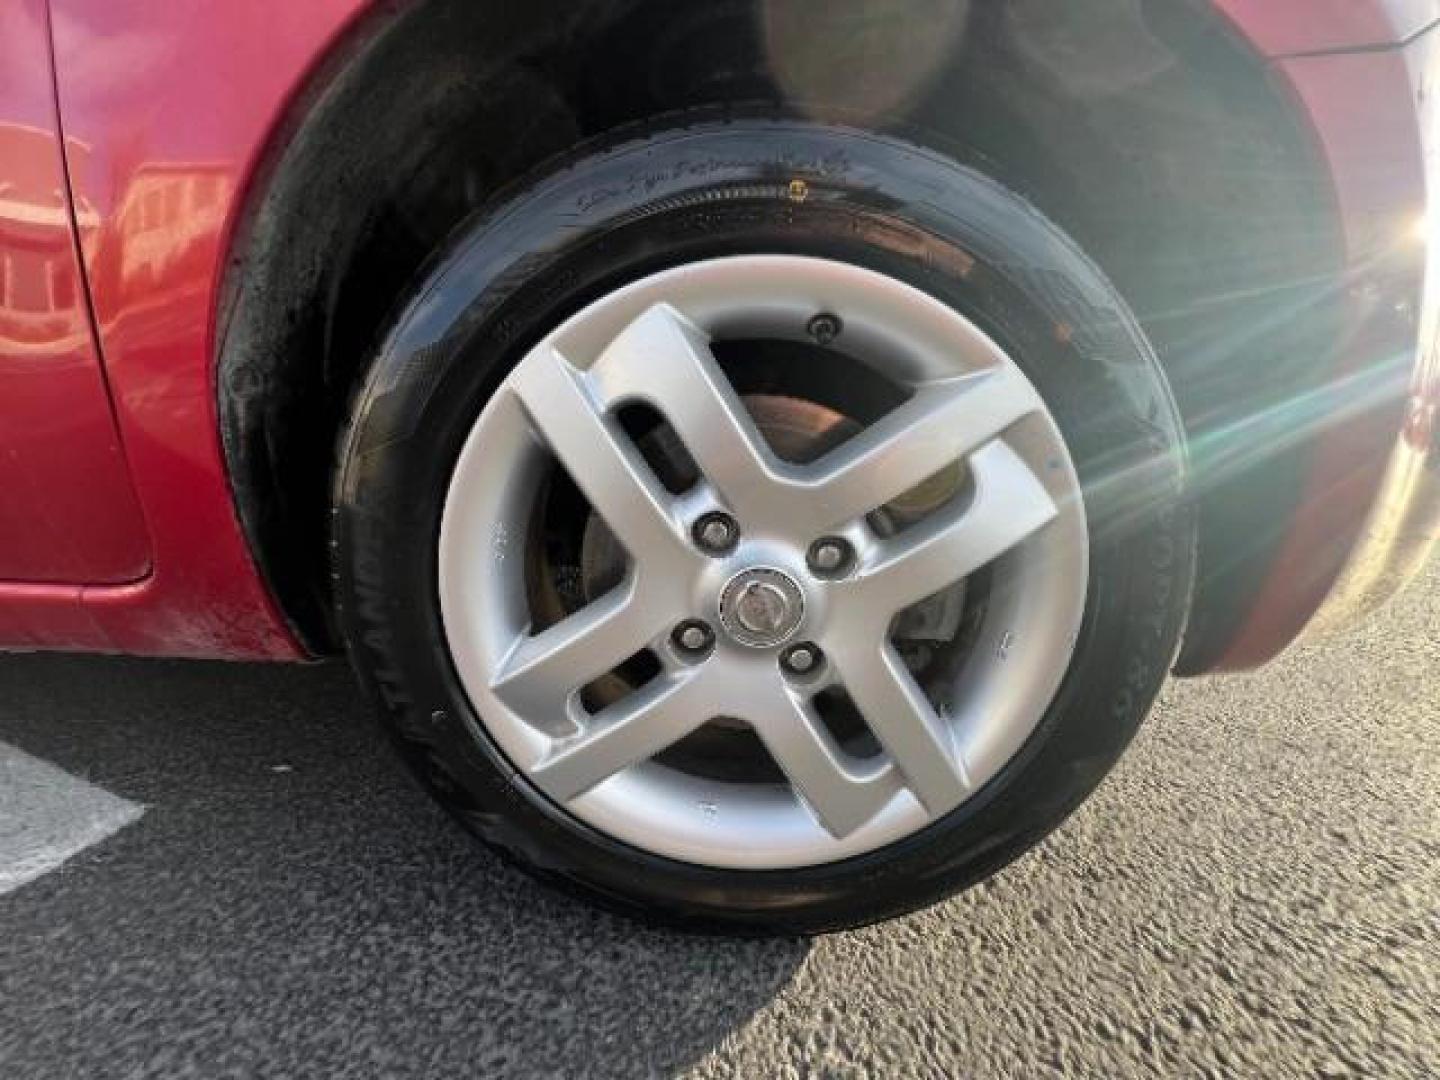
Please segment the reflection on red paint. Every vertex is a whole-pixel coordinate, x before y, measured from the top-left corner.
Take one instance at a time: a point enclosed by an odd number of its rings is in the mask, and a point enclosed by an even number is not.
[[[99,288],[152,293],[184,288],[207,269],[205,243],[223,228],[235,182],[227,167],[217,164],[150,163],[137,170],[126,187],[117,208],[96,243],[86,245],[94,251],[92,267]]]
[[[56,185],[53,133],[16,124],[0,124],[0,161],[6,162],[6,172],[0,179],[0,344],[12,357],[25,350],[35,355],[59,353],[89,344],[90,331],[77,276],[71,230],[63,189]],[[93,228],[96,220],[93,208],[77,207],[76,218],[81,227]],[[84,147],[72,145],[67,151],[76,158],[83,155]]]
[[[71,160],[70,177],[78,201],[95,209],[96,227],[82,230],[81,246],[114,406],[152,543],[152,574],[134,586],[84,588],[83,609],[109,648],[133,653],[293,659],[300,654],[252,562],[236,517],[216,425],[212,366],[214,325],[227,245],[251,177],[285,109],[319,59],[369,0],[257,0],[244,4],[176,5],[166,0],[51,0],[58,87],[66,134],[88,146],[82,160]]]
[[[6,166],[0,181],[0,580],[43,582],[121,582],[139,578],[148,570],[148,542],[113,423],[94,345],[77,258],[57,136],[51,128],[16,122],[0,122],[0,159]],[[74,210],[78,227],[93,231],[97,221],[94,209],[82,203]],[[73,143],[67,150],[73,158],[84,157],[85,146]]]

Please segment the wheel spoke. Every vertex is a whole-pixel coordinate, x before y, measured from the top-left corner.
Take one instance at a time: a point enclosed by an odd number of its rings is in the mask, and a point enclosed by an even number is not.
[[[834,837],[843,838],[872,818],[899,789],[895,771],[886,765],[859,772],[826,733],[812,705],[795,699],[782,689],[778,693],[788,700],[771,720],[753,722],[765,746],[822,826]]]
[[[651,610],[644,602],[637,583],[631,580],[536,635],[521,638],[500,667],[492,684],[496,693],[508,706],[529,716],[559,721],[571,694],[630,657],[664,628],[664,612]]]
[[[703,473],[742,520],[788,523],[797,538],[819,534],[869,513],[982,446],[1024,416],[1044,406],[1022,374],[1006,365],[922,385],[909,401],[814,463],[799,466],[776,459],[713,357],[705,334],[669,304],[656,304],[630,323],[606,348],[586,376],[605,408],[636,398],[649,402],[667,419]]]
[[[1037,394],[1017,370],[1004,366],[923,385],[910,400],[805,469],[803,474],[817,476],[806,487],[807,532],[818,534],[875,510],[951,464],[972,454],[1021,418],[1044,407]]]
[[[881,546],[879,557],[863,570],[853,586],[862,594],[861,607],[893,613],[929,596],[973,572],[1014,547],[1056,517],[1058,509],[1045,488],[1020,456],[1002,441],[994,441],[969,459],[976,492],[972,501],[923,521]]]
[[[682,527],[670,516],[670,500],[633,445],[593,399],[585,376],[555,350],[543,347],[529,354],[510,377],[509,385],[518,396],[536,430],[601,517],[634,559],[644,557],[648,563],[689,553]]]
[[[634,320],[606,348],[589,373],[599,395],[609,406],[637,398],[649,402],[666,418],[702,472],[741,519],[761,520],[771,509],[777,464],[747,411],[711,354],[707,336],[672,306],[658,303]]]
[[[622,700],[591,717],[578,735],[557,742],[532,772],[534,779],[551,797],[566,803],[624,769],[657,754],[708,720],[702,677],[693,673],[656,679]]]
[[[892,648],[884,644],[854,650],[848,655],[831,656],[837,663],[844,686],[866,722],[912,790],[931,816],[938,816],[958,805],[970,790],[963,766],[956,757],[945,725]]]

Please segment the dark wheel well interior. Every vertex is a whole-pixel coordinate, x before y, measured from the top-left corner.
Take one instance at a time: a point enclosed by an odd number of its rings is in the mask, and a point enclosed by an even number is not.
[[[668,111],[745,104],[896,132],[954,154],[1020,192],[1069,232],[1119,286],[1159,350],[1189,427],[1202,515],[1201,571],[1186,650],[1189,667],[1203,667],[1274,554],[1278,501],[1292,496],[1303,447],[1276,438],[1269,416],[1310,383],[1334,337],[1325,300],[1342,258],[1326,178],[1288,99],[1265,65],[1239,45],[1207,5],[1186,0],[1105,0],[1080,6],[1021,0],[1002,5],[948,0],[846,0],[822,6],[775,0],[534,0],[524,5],[418,0],[376,12],[337,52],[296,103],[250,193],[226,278],[216,376],[223,437],[241,519],[268,580],[300,635],[319,652],[333,647],[326,553],[328,490],[335,441],[351,391],[408,282],[447,234],[502,187],[583,139]]]

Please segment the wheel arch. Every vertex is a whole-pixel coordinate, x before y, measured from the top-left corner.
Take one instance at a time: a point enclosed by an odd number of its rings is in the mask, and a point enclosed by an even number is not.
[[[1265,571],[1278,533],[1253,528],[1285,495],[1299,452],[1255,454],[1256,432],[1206,453],[1235,419],[1222,411],[1239,399],[1259,410],[1302,389],[1315,374],[1301,363],[1327,332],[1321,297],[1341,258],[1324,169],[1284,88],[1209,6],[1183,0],[1103,6],[1098,17],[1026,18],[1027,4],[967,8],[947,0],[885,0],[908,18],[857,24],[867,4],[844,3],[794,16],[787,5],[728,0],[689,10],[657,0],[513,5],[416,0],[381,7],[359,20],[318,66],[273,133],[234,230],[218,322],[215,380],[222,436],[239,515],[263,573],[288,617],[316,652],[333,646],[326,565],[327,501],[333,447],[351,389],[405,284],[450,231],[513,179],[591,136],[660,112],[744,101],[885,128],[963,157],[1027,197],[1078,241],[1118,285],[1158,348],[1201,456],[1202,568],[1190,641],[1222,640],[1237,616],[1231,607]],[[899,82],[883,59],[899,50],[920,59]],[[1246,521],[1250,543],[1238,554],[1224,539]],[[1277,319],[1274,312],[1307,311],[1307,319]]]

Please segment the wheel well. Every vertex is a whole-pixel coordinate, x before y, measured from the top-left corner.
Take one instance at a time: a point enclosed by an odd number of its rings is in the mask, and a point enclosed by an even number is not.
[[[509,183],[586,138],[663,112],[746,103],[900,133],[966,160],[1027,197],[1082,244],[1126,296],[1160,353],[1189,427],[1202,507],[1201,571],[1186,653],[1202,658],[1228,635],[1242,598],[1268,566],[1304,448],[1278,450],[1262,418],[1317,376],[1315,359],[1334,338],[1322,298],[1342,259],[1327,181],[1304,129],[1265,65],[1236,42],[1207,5],[1184,0],[1105,0],[1076,11],[1041,0],[970,6],[962,0],[851,0],[819,6],[772,0],[719,0],[693,5],[657,0],[533,0],[525,5],[415,0],[365,23],[300,96],[247,200],[224,289],[216,373],[222,433],[240,516],[264,574],[300,635],[318,652],[333,647],[326,553],[332,450],[353,388],[404,288],[449,232]]]

